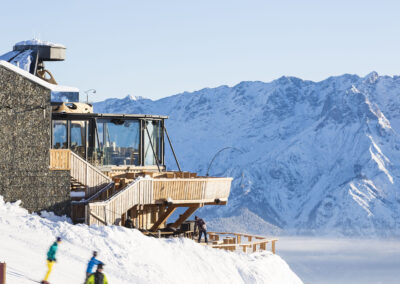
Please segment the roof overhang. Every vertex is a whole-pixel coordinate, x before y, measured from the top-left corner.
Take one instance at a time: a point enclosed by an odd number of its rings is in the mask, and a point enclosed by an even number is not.
[[[28,72],[10,63],[3,60],[0,60],[0,65],[9,70],[20,75],[29,80],[53,92],[58,93],[60,92],[71,93],[79,92],[79,89],[75,87],[64,86],[51,84]]]
[[[109,118],[114,119],[112,118],[127,119],[168,119],[168,116],[157,115],[141,114],[113,114],[93,113],[54,113],[52,114],[53,118],[68,119],[79,119],[100,118]]]

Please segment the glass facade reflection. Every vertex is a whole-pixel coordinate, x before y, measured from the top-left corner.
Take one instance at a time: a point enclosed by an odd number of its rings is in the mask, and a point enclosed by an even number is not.
[[[86,160],[86,121],[70,121],[70,149],[78,155]]]
[[[57,121],[53,121],[53,137],[52,148],[57,149],[67,149],[68,147],[68,143],[67,138],[68,128],[67,121],[65,120],[55,120]]]
[[[123,116],[99,117],[95,114],[87,114],[84,119],[78,119],[76,116],[65,114],[57,120],[57,115],[53,116],[53,123],[52,148],[57,149],[69,149],[96,166],[157,166],[157,164],[163,166],[164,160],[163,119],[135,118],[127,118]]]
[[[101,165],[140,165],[140,157],[139,153],[140,149],[140,125],[139,120],[106,119],[97,119],[97,129],[98,139],[96,149],[96,153],[100,153]]]
[[[144,123],[146,126],[144,136],[144,165],[157,165],[156,156],[159,160],[159,164],[161,163],[160,159],[161,155],[161,144],[162,130],[160,121],[145,121]],[[156,155],[153,155],[155,151]],[[146,130],[147,127],[147,132]]]

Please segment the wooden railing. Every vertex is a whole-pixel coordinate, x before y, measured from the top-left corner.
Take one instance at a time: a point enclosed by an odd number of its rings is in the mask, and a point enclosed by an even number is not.
[[[274,255],[276,251],[276,243],[279,239],[268,239],[267,237],[247,234],[234,233],[226,232],[208,232],[210,245],[211,247],[233,251],[241,250],[246,253],[247,252],[255,252],[261,250],[267,250],[269,242],[271,244],[271,251]]]
[[[112,180],[101,172],[101,171],[86,161],[73,152],[68,149],[50,149],[50,170],[69,170],[71,177],[80,183],[86,186],[85,195],[85,199],[89,198],[95,194],[100,190],[111,183],[112,183]]]
[[[205,203],[208,202],[214,202],[217,198],[221,201],[227,201],[229,195],[232,178],[200,178],[178,179],[158,178],[154,180],[154,201],[165,200],[171,200],[174,202],[182,203],[200,200]]]
[[[131,208],[137,205],[146,205],[155,204],[166,201],[176,204],[215,202],[216,198],[220,201],[227,201],[229,195],[232,178],[208,178],[176,179],[167,179],[139,178],[129,184],[118,193],[106,201],[98,202],[91,202],[86,205],[86,223],[89,225],[95,224],[99,225],[112,224],[119,224],[121,217],[125,213]]]
[[[112,182],[112,180],[101,172],[101,171],[71,151],[71,177],[82,184],[87,186],[85,198],[89,198],[93,195],[97,193],[98,191]]]
[[[132,207],[136,205],[152,204],[153,202],[152,185],[153,179],[140,178],[129,184],[125,189],[124,189],[106,201],[98,202],[92,202],[86,205],[86,223],[90,225],[95,224],[101,225],[118,224],[122,215]]]

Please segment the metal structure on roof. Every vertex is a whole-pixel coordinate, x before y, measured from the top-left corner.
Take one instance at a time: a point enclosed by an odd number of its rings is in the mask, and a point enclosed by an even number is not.
[[[64,61],[66,54],[66,47],[62,45],[34,39],[17,43],[13,46],[13,50],[2,55],[0,55],[0,59],[9,63],[35,76],[52,85],[58,85],[52,73],[45,68],[44,61]],[[54,102],[66,102],[79,101],[79,91],[52,90],[51,100]]]

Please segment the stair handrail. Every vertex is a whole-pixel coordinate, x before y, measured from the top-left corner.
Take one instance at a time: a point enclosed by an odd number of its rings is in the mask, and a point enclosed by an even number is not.
[[[181,187],[181,191],[175,187],[174,191],[187,196],[187,199],[177,200],[172,199],[171,203],[190,200],[197,200],[203,202],[226,202],[228,198],[230,190],[230,184],[233,178],[210,178],[188,179],[170,179],[164,178],[156,179],[149,177],[139,177],[119,191],[119,192],[105,200],[92,201],[86,203],[86,223],[91,226],[91,216],[106,225],[115,223],[126,211],[135,206],[154,204],[162,202],[174,197],[168,195],[160,196],[158,190],[168,190],[163,186],[156,186],[156,183],[167,181],[172,184],[178,182],[198,182],[199,190],[196,191],[194,196],[188,195],[188,191],[189,187]],[[216,190],[214,182],[223,182],[222,186],[222,190]],[[214,185],[207,185],[207,182],[214,183]]]
[[[96,193],[90,197],[86,199],[76,200],[71,201],[72,204],[86,204],[97,198],[103,193],[110,189],[111,189],[111,187],[115,185],[115,182],[111,181],[106,185],[100,190]],[[92,201],[95,202],[99,202],[97,201]]]
[[[104,174],[97,168],[82,158],[74,152],[70,151],[70,159],[71,170],[70,168],[71,177],[75,179],[82,184],[86,186],[86,199],[97,193],[99,190],[112,183],[112,179]],[[79,164],[74,162],[79,160]]]
[[[94,216],[98,219],[100,219],[104,224],[108,225],[108,219],[115,220],[117,219],[116,216],[121,215],[130,208],[119,208],[120,212],[116,212],[116,209],[112,210],[107,207],[111,204],[118,198],[123,199],[124,195],[135,194],[135,191],[140,190],[140,183],[146,181],[151,182],[154,180],[151,178],[143,177],[139,177],[133,181],[120,191],[108,199],[107,200],[97,201],[90,202],[86,204],[87,218],[90,218],[90,215]],[[153,201],[152,198],[152,189],[153,190],[152,185],[141,190],[149,191],[144,194],[148,196],[150,200],[140,200],[144,198],[139,192],[137,198],[135,198],[135,204],[129,204],[130,207],[141,204],[141,203],[145,204],[149,204]],[[91,212],[91,207],[101,207],[103,211],[103,215],[104,219],[103,219],[93,212]],[[107,218],[107,215],[116,215],[111,218]],[[89,220],[86,220],[87,225]]]

